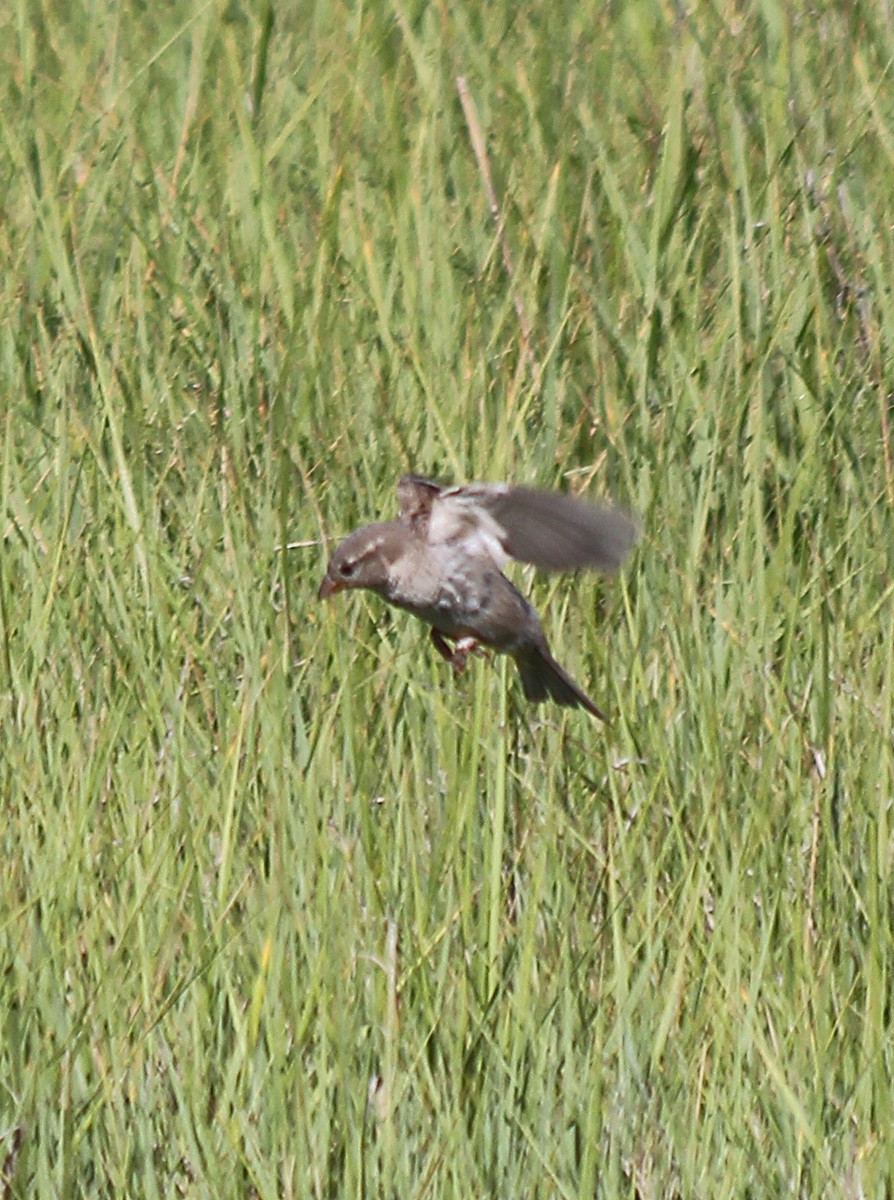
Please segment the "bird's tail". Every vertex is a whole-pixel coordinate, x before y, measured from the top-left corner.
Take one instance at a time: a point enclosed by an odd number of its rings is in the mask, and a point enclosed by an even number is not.
[[[560,705],[571,707],[582,707],[600,720],[607,721],[607,717],[594,702],[574,681],[545,648],[531,646],[515,657],[521,676],[523,690],[527,699],[536,703],[550,698]]]

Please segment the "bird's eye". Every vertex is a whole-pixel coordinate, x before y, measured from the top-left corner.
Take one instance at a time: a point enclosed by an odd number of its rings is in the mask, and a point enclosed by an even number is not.
[[[355,563],[351,561],[346,561],[340,565],[339,570],[340,575],[345,578],[349,578],[354,574],[355,568]]]

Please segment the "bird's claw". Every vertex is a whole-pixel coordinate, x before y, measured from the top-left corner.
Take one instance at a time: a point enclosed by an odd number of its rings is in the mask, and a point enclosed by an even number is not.
[[[456,642],[450,660],[451,665],[455,674],[461,674],[465,668],[469,654],[484,655],[485,651],[479,642],[473,637],[463,637]]]
[[[470,636],[459,638],[452,647],[439,630],[433,628],[430,635],[434,646],[446,661],[452,666],[454,673],[458,675],[464,670],[470,654],[478,654],[482,655],[486,652],[477,639]]]

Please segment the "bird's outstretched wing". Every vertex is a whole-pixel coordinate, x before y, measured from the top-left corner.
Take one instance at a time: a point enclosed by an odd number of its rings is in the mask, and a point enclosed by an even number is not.
[[[446,488],[416,476],[404,476],[398,486],[402,519],[426,522],[427,540],[432,544],[454,541],[467,542],[470,555],[488,554],[500,567],[509,557],[552,571],[591,566],[608,572],[618,568],[640,533],[636,521],[624,511],[563,494],[502,483],[474,483]]]

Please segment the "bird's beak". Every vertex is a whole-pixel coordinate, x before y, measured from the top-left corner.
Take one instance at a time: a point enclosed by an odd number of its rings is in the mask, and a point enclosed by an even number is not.
[[[326,599],[344,588],[339,580],[327,574],[324,577],[318,589],[318,599]]]

